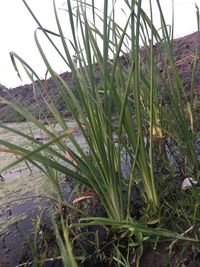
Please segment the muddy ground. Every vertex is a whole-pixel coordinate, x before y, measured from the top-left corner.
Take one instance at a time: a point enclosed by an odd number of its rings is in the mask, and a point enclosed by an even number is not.
[[[16,266],[19,262],[23,244],[27,242],[26,238],[34,235],[34,226],[36,222],[36,218],[40,218],[41,215],[49,225],[51,213],[55,212],[58,196],[56,190],[48,177],[37,168],[27,162],[22,162],[8,170],[1,173],[0,186],[0,267]],[[38,139],[42,142],[48,141],[48,136],[34,125],[23,122],[20,123],[8,123],[5,125],[12,127],[21,132],[28,134],[32,133],[34,138]],[[0,128],[0,135],[2,140],[7,140],[27,148],[32,145],[30,141],[24,139],[16,135],[11,134],[6,130]],[[65,175],[61,174],[58,174],[59,183],[62,189],[62,193],[66,200],[69,198],[72,190],[72,186],[71,179],[67,179]],[[0,152],[0,168],[6,166],[17,159],[14,155],[4,152]],[[84,145],[84,140],[77,131],[76,134],[76,138],[80,144]],[[66,123],[71,127],[75,128],[75,121],[67,121]],[[54,129],[60,131],[60,127],[54,125]],[[70,145],[68,139],[64,140]]]

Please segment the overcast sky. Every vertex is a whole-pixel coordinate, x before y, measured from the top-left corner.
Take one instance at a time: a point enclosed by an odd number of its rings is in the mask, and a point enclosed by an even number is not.
[[[17,86],[22,84],[29,83],[29,81],[25,74],[21,75],[23,79],[22,83],[17,76],[12,65],[9,55],[9,51],[14,51],[32,66],[37,72],[42,79],[44,77],[46,69],[41,59],[34,41],[34,30],[38,27],[23,4],[22,0],[0,0],[0,34],[1,38],[0,49],[0,83],[9,88]],[[200,6],[200,0],[174,0],[175,6],[175,36],[180,37],[193,32],[197,30],[196,16],[195,3],[196,3]],[[52,5],[52,0],[27,0],[27,1],[39,19],[46,28],[56,30]],[[48,55],[52,58],[54,65],[54,69],[59,73],[66,71],[64,64],[59,59],[54,57],[55,56],[51,51]],[[168,22],[170,23],[171,19],[171,4],[172,0],[160,0]],[[67,0],[57,0],[57,5],[61,7]],[[149,0],[143,0],[143,4],[145,8],[149,5]],[[43,44],[47,51],[50,51],[50,50],[47,44],[44,40]],[[99,6],[104,0],[95,0]],[[155,9],[155,24],[158,17]],[[155,3],[155,0],[151,1]]]

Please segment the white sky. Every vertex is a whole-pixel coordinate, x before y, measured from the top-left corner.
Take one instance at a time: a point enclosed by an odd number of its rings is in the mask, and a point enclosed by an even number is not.
[[[23,81],[21,82],[15,72],[10,59],[9,52],[14,51],[32,66],[37,72],[40,77],[44,78],[46,69],[41,59],[34,41],[34,31],[37,26],[35,22],[23,4],[22,0],[0,0],[0,34],[1,38],[0,45],[0,83],[9,88],[30,82],[25,73],[22,75]],[[180,37],[193,32],[197,31],[196,14],[195,4],[196,2],[200,8],[200,0],[174,0],[175,6],[175,36]],[[27,0],[27,1],[44,27],[56,31],[55,23],[52,4],[52,0]],[[48,46],[47,42],[43,40],[42,43],[48,52],[49,57],[52,59],[55,70],[59,73],[66,71],[64,64],[55,56]],[[171,20],[171,0],[160,0],[164,10],[166,19],[170,24]],[[65,0],[57,0],[57,5],[60,6],[67,1]],[[143,0],[144,7],[149,6],[149,0]],[[104,0],[95,0],[99,6]],[[155,23],[157,22],[158,16],[155,9]],[[151,2],[156,2],[155,0]]]

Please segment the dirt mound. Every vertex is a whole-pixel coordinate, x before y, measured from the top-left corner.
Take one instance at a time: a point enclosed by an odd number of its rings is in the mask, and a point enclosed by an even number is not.
[[[189,92],[191,87],[192,71],[196,50],[198,43],[198,32],[191,34],[174,40],[173,45],[173,52],[174,58],[182,79],[184,88],[186,93]],[[34,90],[32,84],[28,84],[26,85],[17,87],[12,89],[8,89],[1,85],[0,86],[0,97],[13,101],[19,102],[28,108],[34,115],[42,117],[46,117],[50,116],[50,113],[46,107],[43,98],[41,90]],[[59,112],[60,112],[64,115],[67,115],[64,103],[61,96],[51,77],[48,81],[42,80],[42,82],[47,90],[49,96],[51,96]],[[21,121],[25,119],[19,114],[18,114],[7,105],[3,104],[0,104],[0,121],[6,122]],[[199,77],[200,69],[200,61],[198,57],[195,73],[195,101],[195,105],[200,106],[200,81]],[[75,87],[72,75],[70,72],[66,72],[60,75],[68,84],[71,88]],[[162,57],[158,63],[160,71],[162,72],[165,64]],[[98,81],[100,75],[98,66],[97,66],[95,76]],[[122,56],[121,61],[122,65],[127,65],[127,60]],[[155,47],[155,51],[160,49],[158,44]]]
[[[34,88],[32,84],[26,84],[26,85],[7,90],[4,86],[2,91],[0,87],[0,97],[1,97],[13,102],[18,102],[29,108],[28,109],[35,115],[38,116],[39,110],[42,117],[51,115],[50,114],[44,102],[42,93],[43,94],[42,90]],[[48,95],[54,99],[54,102],[58,110],[61,112],[64,110],[64,105],[61,97],[51,77],[46,81],[42,79],[42,82],[47,91]],[[5,104],[0,104],[0,121],[7,122],[22,121],[25,119],[19,114],[18,114],[7,105]],[[74,83],[72,77],[72,73],[66,72],[60,75],[68,83],[70,87],[74,87]]]

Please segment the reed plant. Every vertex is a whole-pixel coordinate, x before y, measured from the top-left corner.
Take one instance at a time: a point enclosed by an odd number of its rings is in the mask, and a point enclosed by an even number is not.
[[[154,155],[155,151],[155,140],[163,140],[168,137],[172,139],[185,157],[185,164],[193,165],[192,170],[198,170],[199,162],[195,148],[196,131],[191,127],[193,115],[193,108],[189,108],[191,103],[185,96],[181,79],[173,57],[172,48],[172,37],[169,32],[159,0],[156,0],[160,15],[162,36],[154,25],[152,6],[150,1],[150,15],[143,10],[141,0],[124,0],[123,5],[128,10],[124,26],[118,25],[116,19],[115,0],[110,10],[108,0],[104,0],[102,14],[95,6],[94,0],[90,3],[81,0],[77,0],[75,7],[70,0],[66,1],[66,14],[69,20],[72,39],[68,40],[60,20],[55,0],[52,0],[57,28],[57,32],[53,32],[45,28],[38,20],[25,0],[22,0],[39,27],[33,35],[40,54],[65,104],[66,109],[75,121],[80,132],[86,143],[87,151],[80,145],[65,119],[59,114],[53,101],[48,95],[48,89],[30,65],[14,52],[10,54],[15,69],[18,73],[17,61],[21,63],[36,88],[40,90],[44,96],[44,101],[55,120],[63,130],[62,136],[55,130],[51,130],[35,117],[20,103],[9,102],[0,98],[0,102],[8,104],[29,121],[33,123],[48,135],[51,140],[44,144],[36,139],[30,134],[24,134],[3,124],[1,127],[30,141],[35,145],[26,148],[22,148],[15,144],[0,140],[1,150],[21,156],[16,162],[8,166],[9,167],[24,160],[28,160],[48,175],[53,183],[63,202],[63,198],[57,177],[53,174],[55,170],[69,176],[73,179],[89,187],[97,195],[100,204],[106,212],[108,219],[93,219],[94,223],[125,229],[147,235],[155,235],[178,239],[186,239],[182,235],[174,234],[164,230],[154,230],[142,224],[152,224],[159,223],[161,210],[160,199],[158,192],[159,177],[156,176]],[[63,80],[54,70],[47,57],[39,39],[39,32],[46,36],[49,41],[70,70],[75,84],[74,88],[69,87],[67,81]],[[141,195],[143,206],[143,223],[136,222],[131,213],[133,190],[138,184],[142,184]],[[172,82],[167,82],[158,69],[154,50],[155,44],[160,47],[165,57],[168,76]],[[125,154],[131,165],[129,174],[126,178],[121,166]],[[162,94],[165,89],[169,91],[169,100],[163,104]],[[53,41],[55,37],[60,38],[62,49]],[[57,233],[58,242],[63,252],[63,242]],[[141,47],[145,53],[145,58],[142,58]],[[70,140],[70,146],[65,142],[65,138]],[[122,65],[122,59],[127,63]],[[125,184],[129,186],[125,191]]]

